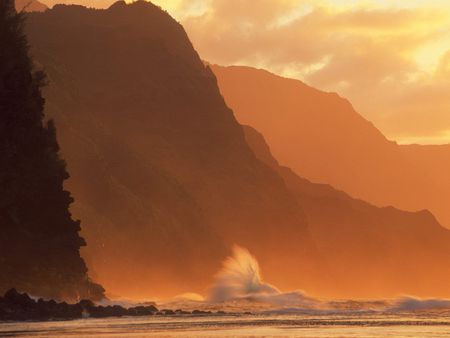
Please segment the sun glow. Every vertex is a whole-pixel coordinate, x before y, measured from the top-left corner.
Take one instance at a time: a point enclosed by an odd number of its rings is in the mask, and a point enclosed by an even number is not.
[[[409,140],[418,140],[425,143],[436,142],[450,142],[447,132],[450,122],[450,97],[438,94],[450,90],[450,83],[445,58],[450,48],[450,2],[437,0],[427,1],[394,1],[316,0],[269,0],[261,2],[256,8],[252,1],[240,1],[238,7],[231,1],[216,0],[200,1],[171,1],[155,0],[157,4],[166,9],[182,23],[202,58],[212,63],[227,65],[243,65],[266,69],[278,74],[299,79],[317,88],[338,93],[350,100],[358,111],[377,126],[390,139],[403,143]],[[425,124],[421,122],[430,111],[432,115],[432,122]],[[420,135],[431,135],[425,138]],[[414,100],[414,106],[409,105]]]

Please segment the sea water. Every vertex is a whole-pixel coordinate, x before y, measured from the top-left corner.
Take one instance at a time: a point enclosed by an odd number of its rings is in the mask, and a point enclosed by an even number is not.
[[[316,338],[385,338],[389,337],[402,338],[441,338],[450,337],[450,311],[421,311],[420,312],[398,313],[330,314],[313,315],[309,314],[292,314],[214,315],[203,315],[199,316],[187,315],[135,317],[130,317],[99,319],[85,319],[66,321],[0,323],[0,337],[293,337]]]

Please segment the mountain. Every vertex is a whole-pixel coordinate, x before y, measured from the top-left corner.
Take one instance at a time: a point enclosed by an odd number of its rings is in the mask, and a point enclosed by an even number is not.
[[[448,232],[441,227],[429,212],[405,212],[392,208],[378,208],[327,186],[314,184],[277,163],[260,135],[239,124],[221,96],[214,74],[201,61],[180,25],[157,7],[149,3],[139,2],[129,5],[119,1],[107,10],[95,10],[77,6],[57,6],[43,13],[30,13],[27,30],[34,56],[49,75],[49,84],[44,93],[47,102],[46,115],[55,120],[62,151],[72,176],[67,185],[76,198],[71,212],[83,220],[82,233],[89,243],[84,253],[90,269],[109,292],[131,297],[166,296],[184,292],[204,292],[233,243],[247,248],[258,258],[266,280],[283,289],[303,288],[313,294],[332,296],[383,296],[406,292],[422,295],[448,295]],[[348,112],[349,120],[353,119],[368,132],[373,130],[368,122]],[[320,102],[329,96],[340,102],[339,97],[316,91]],[[268,101],[269,89],[258,100]],[[378,140],[381,134],[373,132],[371,137]]]
[[[450,191],[450,145],[413,145],[400,145],[401,152],[413,165],[416,168],[421,171],[429,174],[428,176],[436,185],[440,185],[445,188],[446,191]],[[444,199],[448,195],[443,195]]]
[[[89,244],[84,253],[89,266],[97,280],[110,292],[129,297],[167,296],[183,292],[203,292],[234,243],[246,247],[258,257],[267,278],[280,287],[301,287],[317,291],[324,279],[318,279],[318,254],[309,233],[306,219],[296,199],[287,189],[282,178],[273,170],[256,158],[246,142],[243,131],[220,94],[214,74],[202,62],[192,46],[182,26],[158,7],[146,2],[141,1],[128,5],[119,1],[105,11],[75,6],[58,5],[43,13],[29,13],[27,29],[34,56],[48,74],[50,84],[44,92],[47,103],[46,115],[55,120],[62,152],[71,173],[67,186],[75,195],[74,215],[83,219],[82,233]]]
[[[277,171],[284,179],[288,187],[295,195],[305,211],[311,233],[319,249],[326,257],[330,273],[333,277],[334,284],[322,292],[332,295],[338,294],[345,297],[380,297],[402,293],[426,296],[445,297],[450,294],[450,230],[443,228],[428,211],[406,212],[390,207],[379,208],[363,201],[352,198],[344,192],[336,190],[328,185],[316,184],[298,176],[289,168],[280,166],[272,154],[262,135],[250,126],[244,126],[246,139],[258,158]]]
[[[315,182],[327,183],[356,197],[366,200],[379,206],[392,205],[402,209],[414,211],[429,209],[444,226],[450,227],[450,210],[447,205],[450,198],[450,171],[442,170],[437,177],[438,168],[444,168],[443,157],[434,154],[430,147],[424,147],[413,153],[414,147],[401,146],[386,139],[374,125],[359,115],[348,101],[333,93],[322,92],[299,81],[280,77],[263,70],[235,66],[229,67],[211,66],[217,78],[220,89],[227,103],[234,112],[239,122],[253,127],[263,134],[271,148],[275,157],[283,164],[291,168],[299,175]],[[437,149],[435,153],[449,154]]]
[[[47,10],[48,8],[46,5],[36,0],[15,0],[15,7],[18,12],[25,10],[25,12],[42,12]]]
[[[0,3],[0,51],[0,131],[0,185],[1,189],[0,204],[0,294],[14,287],[37,296],[71,300],[75,300],[80,297],[98,299],[103,297],[103,288],[91,282],[87,274],[87,269],[78,249],[86,243],[79,235],[80,222],[73,219],[69,211],[69,205],[74,201],[69,192],[63,189],[63,182],[69,177],[64,161],[60,158],[55,127],[52,121],[43,122],[44,99],[41,94],[41,88],[45,81],[45,73],[33,69],[33,63],[28,54],[28,47],[23,27],[22,14],[17,14],[12,0],[5,0]]]

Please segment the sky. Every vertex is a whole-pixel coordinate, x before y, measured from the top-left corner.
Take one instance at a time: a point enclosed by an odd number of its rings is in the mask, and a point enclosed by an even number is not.
[[[204,60],[223,65],[245,65],[266,69],[280,75],[299,79],[319,89],[336,92],[349,99],[357,111],[372,122],[390,139],[402,143],[440,144],[450,142],[450,0],[403,0],[399,1],[343,0],[156,0],[152,1],[165,9],[184,26],[196,49]],[[114,1],[108,0],[40,0],[51,7],[55,2],[78,3],[93,7],[107,7]]]

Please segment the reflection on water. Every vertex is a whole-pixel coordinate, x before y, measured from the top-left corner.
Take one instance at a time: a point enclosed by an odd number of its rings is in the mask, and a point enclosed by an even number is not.
[[[384,338],[388,337],[405,338],[441,338],[450,337],[450,313],[421,312],[404,314],[365,314],[316,316],[310,315],[246,315],[224,316],[183,316],[163,317],[159,316],[132,318],[88,319],[70,321],[50,322],[0,323],[0,337],[135,337],[293,337],[316,338]]]

